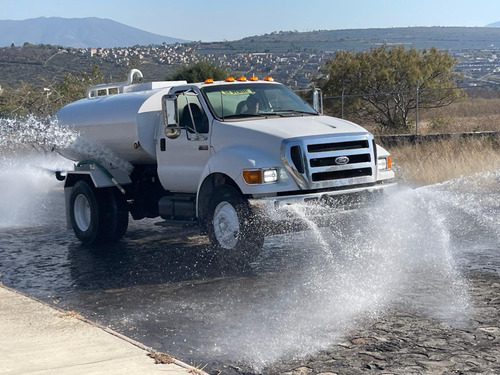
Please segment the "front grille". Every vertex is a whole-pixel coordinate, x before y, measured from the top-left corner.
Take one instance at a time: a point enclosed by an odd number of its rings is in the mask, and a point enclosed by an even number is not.
[[[375,158],[373,137],[369,134],[360,134],[352,136],[343,134],[338,136],[333,136],[325,138],[309,138],[285,142],[284,150],[287,150],[285,154],[285,164],[301,188],[306,189],[325,188],[370,183],[375,182]]]
[[[360,169],[344,170],[328,172],[316,173],[312,173],[312,181],[315,182],[321,181],[336,180],[340,179],[360,177],[367,176],[371,176],[372,172],[372,168],[362,168]]]
[[[311,167],[317,167],[330,166],[337,165],[336,161],[337,157],[327,157],[323,158],[316,158],[310,159],[310,163]],[[371,156],[368,152],[367,154],[361,154],[348,156],[349,160],[348,164],[353,164],[369,162],[371,161]]]
[[[357,141],[352,141],[333,143],[325,143],[309,145],[307,146],[308,152],[312,153],[319,152],[338,151],[347,150],[368,148],[368,140],[359,140]]]

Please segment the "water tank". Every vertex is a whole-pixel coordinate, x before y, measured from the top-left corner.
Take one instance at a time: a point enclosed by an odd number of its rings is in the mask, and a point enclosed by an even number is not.
[[[152,82],[130,86],[127,91],[119,93],[85,98],[69,104],[59,110],[56,114],[59,124],[73,128],[82,136],[94,141],[109,149],[123,159],[133,164],[150,164],[156,161],[155,136],[156,128],[162,122],[161,113],[161,98],[170,90],[169,82]],[[63,156],[73,160],[80,160],[82,151],[69,148],[58,150]]]

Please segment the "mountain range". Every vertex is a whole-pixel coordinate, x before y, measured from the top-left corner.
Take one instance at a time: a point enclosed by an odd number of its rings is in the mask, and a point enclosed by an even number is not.
[[[159,45],[164,43],[169,44],[188,42],[182,39],[150,33],[112,20],[94,17],[81,18],[40,17],[26,20],[0,20],[0,47],[13,45],[21,47],[24,43],[37,44],[46,44],[77,48],[96,47],[110,48],[115,47],[128,47],[136,45]],[[438,45],[442,44],[441,48],[447,48],[450,41],[455,41],[458,45],[463,37],[472,38],[471,43],[483,42],[497,44],[500,21],[481,27],[470,28],[458,27],[426,27],[369,29],[351,30],[326,30],[300,33],[294,32],[274,33],[258,36],[250,36],[241,40],[245,44],[251,39],[262,45],[271,40],[275,50],[277,41],[283,42],[283,48],[288,40],[295,42],[306,42],[316,44],[322,49],[351,47],[353,40],[357,48],[366,48],[364,41],[370,40],[369,46],[376,39],[385,43],[409,43],[418,48],[427,45],[435,38]],[[230,43],[233,49],[240,41],[234,41]],[[229,43],[218,42],[219,48]],[[338,46],[330,44],[335,41],[340,42]]]
[[[40,17],[26,20],[0,20],[0,46],[7,46],[12,45],[21,46],[27,42],[33,44],[47,44],[78,48],[93,47],[123,47],[136,45],[171,44],[178,42],[186,42],[186,40],[155,34],[122,24],[112,20],[93,17],[81,18]]]

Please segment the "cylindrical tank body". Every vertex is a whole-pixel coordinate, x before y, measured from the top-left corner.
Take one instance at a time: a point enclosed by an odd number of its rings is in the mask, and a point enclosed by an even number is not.
[[[169,90],[169,86],[158,89],[153,89],[115,94],[82,99],[67,105],[59,110],[56,114],[59,124],[71,127],[85,137],[95,141],[113,152],[119,157],[132,164],[150,164],[156,162],[155,131],[161,120],[162,106],[161,99]],[[81,157],[81,153],[70,148],[58,150],[64,157],[78,161]]]

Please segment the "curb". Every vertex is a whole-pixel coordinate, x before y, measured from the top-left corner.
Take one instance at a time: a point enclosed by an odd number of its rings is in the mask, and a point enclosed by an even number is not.
[[[187,372],[199,375],[210,375],[201,369],[200,369],[185,363],[178,359],[166,353],[158,352],[153,349],[110,328],[88,319],[76,312],[68,311],[20,291],[19,291],[7,286],[0,282],[0,288],[4,289],[10,292],[31,300],[54,310],[60,314],[60,317],[70,317],[78,320],[90,325],[103,331],[144,351],[146,355],[153,359],[156,364],[174,364],[188,371]]]

